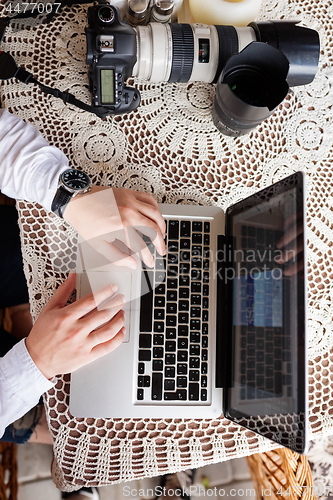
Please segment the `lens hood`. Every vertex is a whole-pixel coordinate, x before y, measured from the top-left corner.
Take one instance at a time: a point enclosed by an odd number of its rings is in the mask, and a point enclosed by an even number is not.
[[[240,136],[246,134],[270,116],[287,95],[289,88],[286,78],[289,70],[289,62],[283,53],[267,44],[259,42],[252,42],[238,54],[231,57],[228,61],[217,85],[213,108],[213,117],[216,127],[223,133],[230,136]]]
[[[319,34],[314,30],[306,27],[298,26],[299,21],[284,21],[282,20],[272,21],[262,22],[254,22],[248,25],[253,28],[256,34],[257,41],[266,43],[278,49],[287,57],[290,66],[287,81],[290,87],[295,86],[304,85],[312,82],[315,76],[318,66],[320,51],[320,43]]]

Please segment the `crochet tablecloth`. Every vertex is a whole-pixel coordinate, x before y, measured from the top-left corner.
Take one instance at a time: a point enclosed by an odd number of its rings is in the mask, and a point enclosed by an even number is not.
[[[319,32],[322,48],[318,72],[312,85],[294,88],[274,114],[250,134],[239,138],[229,138],[220,134],[214,126],[211,114],[215,85],[197,83],[175,84],[134,81],[142,94],[142,103],[138,110],[125,116],[109,117],[104,121],[53,98],[42,95],[36,87],[10,80],[2,83],[1,92],[2,105],[38,128],[49,142],[57,146],[67,154],[72,166],[84,169],[96,183],[147,191],[160,202],[217,205],[223,208],[295,171],[304,170],[307,175],[308,322],[309,349],[308,356],[310,395],[309,405],[311,437],[333,434],[332,274],[333,208],[332,195],[333,117],[333,74],[332,70],[333,8],[331,1],[303,0],[264,0],[258,19],[298,19]],[[126,419],[101,420],[72,418],[68,410],[69,376],[59,377],[56,387],[45,396],[49,425],[54,441],[54,479],[58,487],[68,491],[76,489],[82,484],[101,485],[204,465],[271,449],[274,445],[222,417],[214,420]],[[85,52],[86,7],[74,7],[63,10],[49,25],[18,24],[8,29],[2,48],[11,52],[19,64],[34,73],[41,82],[70,92],[90,103]],[[74,262],[76,235],[72,228],[36,204],[18,201],[25,271],[28,281],[32,313],[35,319]]]

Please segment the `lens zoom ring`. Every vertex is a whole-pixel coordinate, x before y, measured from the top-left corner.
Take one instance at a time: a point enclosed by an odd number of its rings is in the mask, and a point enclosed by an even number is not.
[[[188,82],[192,73],[194,57],[194,38],[192,29],[189,24],[181,24],[171,23],[170,25],[172,36],[173,56],[171,73],[168,81],[172,83],[177,82],[183,83]]]
[[[216,74],[213,83],[216,83],[223,70],[224,67],[229,58],[233,55],[238,54],[239,50],[239,46],[238,37],[236,29],[232,26],[225,26],[215,25],[218,34],[219,44],[219,60]]]

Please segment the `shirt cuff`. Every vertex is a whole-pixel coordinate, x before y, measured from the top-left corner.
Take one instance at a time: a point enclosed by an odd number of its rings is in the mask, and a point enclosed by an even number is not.
[[[46,378],[34,363],[28,351],[25,343],[25,339],[23,339],[15,345],[1,360],[1,371],[11,391],[12,395],[18,395],[22,401],[24,401],[32,406],[40,397],[43,393],[54,387],[54,383]]]
[[[59,182],[59,178],[62,173],[69,168],[69,164],[60,164],[56,169],[54,166],[49,169],[47,176],[45,174],[46,167],[43,165],[39,166],[35,171],[33,175],[33,182],[39,183],[41,178],[46,183],[44,193],[39,197],[38,201],[46,210],[51,211],[52,203],[58,188]]]

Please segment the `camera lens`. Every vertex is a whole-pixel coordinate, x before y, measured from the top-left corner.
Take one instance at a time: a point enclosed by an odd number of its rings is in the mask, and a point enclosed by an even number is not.
[[[248,133],[271,115],[287,95],[289,87],[286,81],[289,68],[289,62],[282,52],[264,43],[258,42],[253,42],[238,54],[230,58],[217,85],[213,108],[213,118],[215,126],[223,133],[228,136],[237,137]]]
[[[109,23],[113,22],[114,18],[114,10],[109,6],[102,6],[98,11],[98,17],[101,22],[105,23]]]
[[[192,81],[212,82],[216,83],[226,62],[231,55],[239,52],[239,38],[242,42],[243,31],[238,33],[237,28],[224,26],[209,26],[198,24],[180,24],[176,23],[164,24],[151,22],[148,26],[137,26],[138,57],[132,75],[140,78],[158,82],[163,81],[184,83]],[[252,40],[251,35],[246,41]]]
[[[252,106],[261,107],[266,106],[269,102],[269,91],[271,87],[271,83],[264,74],[259,73],[253,69],[249,68],[238,72],[235,74],[229,76],[225,81],[234,95],[244,102]]]

